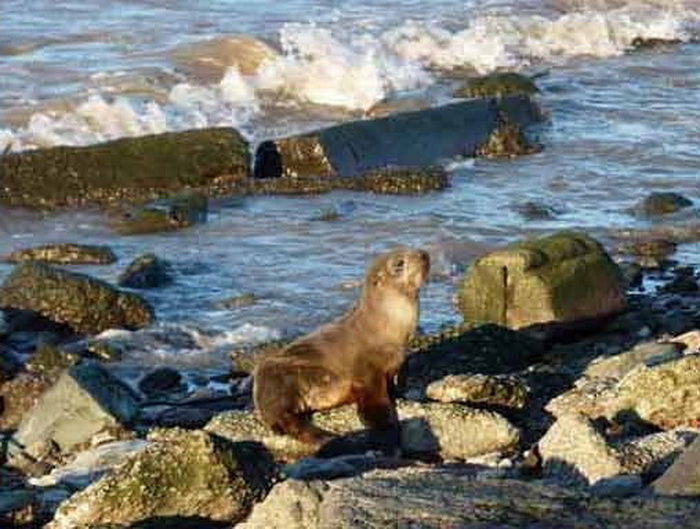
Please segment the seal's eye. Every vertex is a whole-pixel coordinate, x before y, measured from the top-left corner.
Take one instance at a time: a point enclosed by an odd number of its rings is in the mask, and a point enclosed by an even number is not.
[[[406,262],[405,261],[404,257],[397,257],[392,261],[391,266],[391,271],[394,275],[398,275],[402,273],[405,267]]]

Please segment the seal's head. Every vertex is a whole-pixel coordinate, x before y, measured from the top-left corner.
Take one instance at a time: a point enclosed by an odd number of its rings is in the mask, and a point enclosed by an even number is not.
[[[430,259],[428,253],[420,249],[400,248],[384,254],[375,259],[367,275],[365,283],[365,290],[370,291],[378,288],[395,290],[411,297],[416,297],[417,293],[428,277],[430,266]]]

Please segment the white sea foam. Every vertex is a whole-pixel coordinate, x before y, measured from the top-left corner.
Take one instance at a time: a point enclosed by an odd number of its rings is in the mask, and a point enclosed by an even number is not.
[[[0,130],[0,151],[10,144],[13,150],[59,144],[82,145],[120,137],[207,126],[234,126],[244,129],[261,112],[267,99],[284,97],[291,101],[363,110],[396,93],[421,89],[435,82],[434,69],[471,68],[479,72],[522,68],[536,64],[556,63],[576,57],[608,57],[621,54],[630,49],[635,38],[688,40],[700,35],[700,6],[696,4],[645,0],[623,3],[617,0],[600,0],[594,5],[588,0],[561,0],[570,3],[569,11],[550,16],[509,12],[479,15],[469,19],[462,30],[449,30],[435,23],[412,21],[384,30],[357,29],[340,31],[314,24],[287,24],[280,29],[281,55],[262,64],[255,75],[244,76],[232,67],[218,84],[204,85],[185,83],[174,85],[165,101],[135,101],[122,96],[110,100],[96,94],[69,112],[40,112],[33,115],[25,126],[17,130]]]

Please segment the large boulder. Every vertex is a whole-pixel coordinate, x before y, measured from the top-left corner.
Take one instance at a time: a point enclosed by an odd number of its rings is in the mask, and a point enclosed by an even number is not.
[[[211,128],[119,139],[85,147],[57,147],[6,154],[0,158],[0,178],[3,188],[0,200],[1,204],[37,208],[120,203],[126,201],[142,202],[188,190],[199,190],[212,196],[230,193],[230,183],[249,174],[249,155],[248,142],[233,128]]]
[[[447,459],[464,459],[493,452],[513,450],[519,439],[519,431],[504,418],[496,413],[453,404],[430,403],[426,404],[399,400],[398,412],[401,423],[401,442],[403,451],[414,454],[438,454]],[[206,426],[206,430],[234,441],[251,440],[263,443],[279,460],[292,460],[313,455],[312,448],[289,437],[275,434],[265,426],[251,413],[234,411],[217,416]],[[314,421],[320,427],[342,435],[365,429],[352,405],[315,414]]]
[[[67,324],[77,333],[99,333],[110,328],[139,328],[149,325],[154,317],[152,308],[140,297],[130,293],[121,292],[105,282],[81,274],[65,271],[40,263],[25,263],[17,266],[0,288],[0,306],[34,311],[57,323]]]
[[[22,450],[49,442],[53,443],[63,452],[68,452],[76,446],[90,441],[93,436],[104,431],[123,429],[135,419],[139,411],[139,399],[131,388],[112,375],[98,363],[74,366],[62,374],[54,385],[41,396],[35,406],[21,421],[10,445],[10,455],[19,455]]]
[[[262,142],[256,151],[254,175],[260,178],[352,177],[389,166],[401,168],[431,166],[446,158],[458,156],[472,156],[506,120],[522,129],[540,119],[539,107],[528,97],[511,96],[500,99],[486,99],[466,101],[418,111],[401,113],[382,118],[350,122],[301,135]]]
[[[561,232],[549,237],[527,241],[503,250],[493,252],[476,260],[463,281],[459,293],[459,307],[466,322],[491,322],[517,329],[546,324],[579,324],[613,315],[626,308],[626,300],[621,272],[597,241],[582,233]]]
[[[700,512],[700,503],[692,500],[643,497],[615,500],[593,496],[583,492],[557,486],[542,480],[529,480],[477,478],[465,469],[408,467],[397,470],[378,470],[353,478],[330,481],[304,481],[288,480],[276,485],[264,501],[256,506],[246,522],[239,525],[239,529],[371,529],[392,527],[449,528],[563,528],[586,527],[624,528],[630,527],[647,528],[678,526],[695,526]]]
[[[180,524],[199,522],[199,527],[218,522],[235,523],[243,519],[255,503],[263,497],[270,485],[275,467],[263,449],[250,443],[232,443],[201,431],[187,432],[175,429],[156,431],[149,436],[150,444],[112,472],[71,498],[60,506],[53,520],[47,527],[51,529],[82,529],[109,526],[124,527],[139,523],[147,523],[170,518]]]
[[[51,244],[15,251],[5,258],[7,262],[16,263],[28,261],[40,261],[55,264],[110,264],[116,262],[117,258],[113,251],[108,246],[99,246],[68,243],[62,244]]]

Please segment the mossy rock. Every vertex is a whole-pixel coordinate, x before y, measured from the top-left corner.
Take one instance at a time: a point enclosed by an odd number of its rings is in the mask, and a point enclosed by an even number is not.
[[[65,243],[67,244],[52,244],[16,251],[6,257],[6,262],[15,263],[30,261],[40,261],[53,264],[110,264],[116,262],[117,259],[113,251],[108,246],[99,246]]]
[[[58,348],[54,346],[46,344],[41,344],[36,350],[31,358],[27,363],[27,371],[51,378],[57,378],[61,372],[79,363],[81,359],[79,355],[62,351]]]
[[[573,232],[560,232],[552,236],[523,242],[502,250],[490,253],[476,260],[463,280],[459,291],[458,304],[466,322],[496,323],[515,329],[547,324],[565,324],[595,322],[626,309],[626,300],[622,276],[619,269],[597,241],[585,234]]]
[[[0,288],[0,306],[34,311],[55,322],[68,325],[77,333],[97,334],[107,329],[118,328],[134,329],[144,327],[153,322],[154,316],[152,308],[140,297],[130,293],[121,292],[105,282],[80,274],[58,269],[42,263],[25,263],[17,266]]]
[[[655,192],[647,196],[634,208],[636,212],[644,216],[657,216],[671,214],[692,206],[693,202],[689,199],[678,193],[672,192]]]
[[[149,253],[136,258],[119,276],[118,281],[119,286],[128,288],[139,289],[157,288],[165,286],[172,283],[173,279],[169,263],[159,258],[155,254]]]
[[[48,208],[97,204],[102,205],[129,202],[143,202],[189,190],[198,190],[210,196],[228,195],[230,182],[238,177],[248,175],[250,159],[248,142],[233,128],[211,128],[120,139],[86,147],[57,147],[7,154],[0,158],[0,179],[3,183],[2,204],[32,208]]]
[[[200,193],[187,193],[136,208],[121,214],[114,218],[111,223],[113,230],[122,235],[140,235],[178,230],[189,227],[195,224],[206,222],[208,213],[208,201],[206,196]]]
[[[531,142],[527,137],[520,126],[510,122],[506,119],[502,119],[498,126],[484,143],[477,148],[476,152],[476,156],[490,158],[510,158],[518,156],[533,154],[541,151],[541,147]]]
[[[243,520],[255,503],[263,498],[271,484],[275,471],[275,467],[265,450],[253,443],[233,443],[201,431],[174,430],[157,430],[149,436],[150,445],[106,476],[75,495],[61,505],[49,527],[53,529],[90,528],[110,525],[124,527],[159,518],[186,519],[199,519],[202,525],[223,522],[233,524]]]
[[[469,79],[466,83],[455,92],[454,96],[460,98],[479,98],[502,97],[512,95],[532,96],[540,91],[531,78],[527,76],[513,72],[502,72]]]

